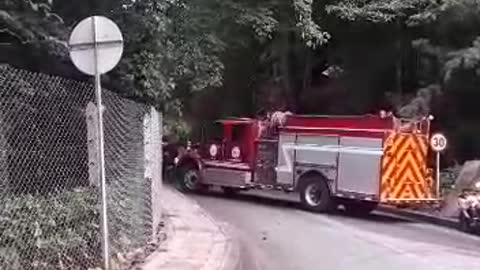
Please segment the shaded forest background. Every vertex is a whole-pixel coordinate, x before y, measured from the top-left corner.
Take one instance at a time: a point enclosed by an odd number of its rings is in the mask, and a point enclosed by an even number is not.
[[[477,158],[480,152],[480,127],[477,123],[480,115],[480,92],[478,88],[480,80],[480,1],[474,0],[183,0],[0,0],[0,61],[24,69],[81,80],[89,80],[74,68],[68,57],[67,41],[70,30],[82,19],[93,14],[108,16],[117,22],[124,33],[125,53],[120,65],[104,78],[104,86],[127,97],[154,105],[166,113],[167,133],[187,134],[198,129],[199,124],[224,116],[252,116],[263,110],[287,109],[296,113],[317,114],[353,114],[376,113],[381,109],[388,109],[403,117],[415,117],[431,113],[436,117],[434,128],[446,133],[451,142],[444,162],[449,164]]]

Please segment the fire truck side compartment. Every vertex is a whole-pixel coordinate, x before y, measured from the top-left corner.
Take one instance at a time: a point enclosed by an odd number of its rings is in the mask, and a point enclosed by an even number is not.
[[[299,164],[314,165],[322,167],[336,168],[337,163],[338,153],[332,152],[322,152],[303,150],[295,150],[296,157],[295,160],[295,165]],[[339,139],[337,136],[305,135],[297,135],[296,145],[315,145],[319,146],[332,145],[339,145]]]
[[[306,150],[301,149],[294,151],[294,173],[295,182],[292,184],[297,185],[303,174],[313,171],[317,172],[324,176],[326,179],[330,180],[328,183],[332,191],[335,192],[335,185],[333,185],[333,181],[337,178],[337,168],[338,152],[329,152]],[[296,145],[334,146],[338,146],[339,142],[339,136],[307,135],[297,135]]]
[[[304,173],[315,171],[332,181],[336,179],[336,166],[338,157],[338,153],[332,152],[322,152],[303,149],[289,149],[285,151],[284,150],[285,145],[290,144],[301,146],[307,146],[311,145],[322,146],[332,145],[337,146],[339,141],[338,137],[333,136],[311,135],[302,135],[286,133],[280,134],[279,142],[277,170],[277,184],[294,186],[297,185],[299,180]],[[289,156],[285,157],[284,151]]]
[[[368,118],[369,123],[374,129],[369,126],[364,130],[351,130],[341,126],[342,121],[333,122],[329,125],[337,124],[342,127],[334,127],[329,130],[323,130],[320,126],[318,130],[314,127],[303,128],[299,127],[292,128],[287,126],[280,135],[279,142],[279,149],[277,169],[277,183],[289,185],[295,187],[305,173],[317,172],[327,179],[331,191],[334,195],[348,198],[378,200],[380,194],[382,158],[383,154],[383,130],[377,128],[381,127],[382,121],[376,122]],[[291,150],[284,151],[285,146]],[[286,159],[285,153],[288,155]]]
[[[356,152],[341,151],[339,155],[338,166],[337,191],[339,192],[358,193],[366,195],[373,195],[378,198],[380,189],[380,173],[382,153],[382,139],[374,138],[348,137],[341,137],[340,143],[343,147],[347,147],[351,146],[356,147],[362,147],[359,149],[368,149],[377,150],[377,152],[374,151]]]
[[[289,185],[293,185],[293,171],[289,167],[283,151],[282,146],[287,143],[295,143],[296,138],[296,134],[282,134],[279,136],[278,149],[278,154],[276,174],[277,176],[276,180],[278,184]],[[287,154],[289,154],[293,161],[293,152],[288,150]]]

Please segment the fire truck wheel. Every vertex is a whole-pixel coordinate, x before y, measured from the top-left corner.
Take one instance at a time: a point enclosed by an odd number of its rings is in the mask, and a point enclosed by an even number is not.
[[[343,204],[347,213],[354,216],[365,216],[369,214],[374,210],[375,210],[378,204],[374,202],[368,202],[362,201],[364,202],[352,201],[347,201],[343,203]]]
[[[199,171],[195,168],[190,166],[187,166],[180,168],[180,172],[178,182],[179,189],[184,192],[197,192],[202,190],[202,189],[203,184],[199,183],[200,179],[200,176]]]
[[[319,177],[310,177],[305,179],[304,179],[300,185],[300,196],[301,202],[303,206],[306,210],[317,212],[326,212],[332,210],[334,205],[333,201],[331,197],[329,188],[327,184],[324,180]]]
[[[468,219],[462,211],[461,211],[459,215],[459,224],[460,230],[467,233],[471,233],[473,231],[472,228],[472,227]]]
[[[222,187],[222,190],[225,195],[229,196],[233,196],[237,195],[240,191],[240,189],[239,188],[227,187]]]

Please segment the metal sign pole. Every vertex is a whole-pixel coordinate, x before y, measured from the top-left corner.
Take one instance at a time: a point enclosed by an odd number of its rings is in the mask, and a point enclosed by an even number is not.
[[[430,140],[430,145],[433,151],[435,151],[436,157],[436,176],[435,174],[436,182],[436,192],[437,198],[440,198],[441,194],[441,189],[440,168],[440,155],[442,151],[444,151],[447,145],[447,140],[445,136],[443,134],[437,133],[432,136]]]
[[[440,152],[437,152],[436,155],[436,176],[437,182],[436,180],[437,188],[436,186],[437,193],[437,197],[440,198],[440,165]]]
[[[102,243],[102,247],[104,263],[104,270],[110,270],[109,240],[108,226],[107,205],[107,197],[105,173],[104,146],[103,121],[102,104],[102,99],[101,76],[99,72],[98,59],[97,27],[95,16],[92,19],[94,50],[95,81],[95,89],[97,105],[98,123],[98,142],[99,154],[98,158],[100,187],[101,189],[101,213]]]

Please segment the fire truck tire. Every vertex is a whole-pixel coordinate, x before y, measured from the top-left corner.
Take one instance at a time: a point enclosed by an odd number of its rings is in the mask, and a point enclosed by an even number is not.
[[[234,196],[238,194],[241,190],[239,188],[227,187],[222,187],[222,190],[225,195],[230,196]]]
[[[372,211],[376,209],[378,205],[376,202],[370,202],[360,201],[362,202],[356,201],[345,201],[343,204],[347,213],[354,216],[364,216],[369,215]]]
[[[204,189],[204,185],[203,185],[199,182],[200,180],[200,175],[199,171],[195,167],[186,165],[179,168],[179,174],[177,184],[179,190],[186,193],[195,192],[199,192],[203,190]]]
[[[471,233],[473,230],[471,225],[468,219],[462,211],[461,211],[459,215],[459,229],[462,231],[467,233]]]
[[[302,180],[300,184],[300,197],[302,205],[306,210],[316,212],[327,212],[333,210],[334,203],[329,187],[325,180],[320,177],[309,177]]]

